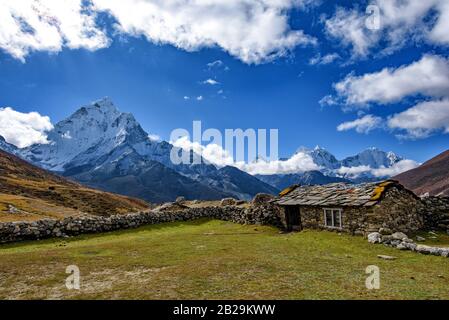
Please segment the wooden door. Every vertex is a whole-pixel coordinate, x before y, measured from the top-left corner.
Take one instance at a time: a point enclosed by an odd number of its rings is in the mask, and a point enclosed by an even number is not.
[[[300,212],[300,210],[298,206],[287,206],[285,209],[286,214],[286,218],[287,230],[290,231],[295,230],[300,231],[302,228]]]

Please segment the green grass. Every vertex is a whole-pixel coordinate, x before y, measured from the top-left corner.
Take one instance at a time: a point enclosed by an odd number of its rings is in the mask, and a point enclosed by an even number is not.
[[[418,243],[430,246],[443,247],[449,247],[449,234],[448,234],[444,232],[430,232],[424,231],[416,234],[411,237],[416,241],[416,236],[420,236],[426,239],[425,240],[425,241]]]
[[[221,221],[200,220],[193,222],[164,224],[105,234],[81,236],[67,240],[50,240],[6,245],[0,246],[0,299],[30,298],[35,299],[269,299],[449,299],[449,258],[426,256],[370,244],[363,238],[334,233],[308,230],[300,233],[280,234],[277,229],[263,226],[244,226]],[[378,265],[381,271],[381,290],[370,290],[365,289],[365,270],[368,265]],[[81,291],[66,290],[65,283],[67,265],[77,265],[81,271]],[[378,259],[377,254],[392,255],[398,258],[394,262]]]

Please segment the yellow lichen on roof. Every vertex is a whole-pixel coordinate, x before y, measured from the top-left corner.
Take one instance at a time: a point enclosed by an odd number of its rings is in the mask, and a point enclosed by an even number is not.
[[[389,180],[388,180],[381,183],[374,189],[373,194],[370,200],[373,201],[379,200],[381,197],[386,188],[387,187],[393,184],[395,184],[395,181]]]
[[[291,186],[283,190],[279,193],[279,196],[282,197],[288,194],[294,190],[298,187],[300,186],[298,185],[294,185],[292,186]]]

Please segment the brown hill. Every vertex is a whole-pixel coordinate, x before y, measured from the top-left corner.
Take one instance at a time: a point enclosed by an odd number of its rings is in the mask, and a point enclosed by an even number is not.
[[[106,215],[117,214],[144,210],[148,209],[148,204],[144,201],[101,191],[85,187],[77,183],[68,180],[32,165],[15,156],[0,150],[0,221],[33,220],[49,217],[60,218],[71,215],[83,214]]]
[[[422,195],[428,193],[432,195],[449,196],[449,150],[448,150],[426,162],[419,167],[401,174],[393,178],[398,181],[418,195]]]

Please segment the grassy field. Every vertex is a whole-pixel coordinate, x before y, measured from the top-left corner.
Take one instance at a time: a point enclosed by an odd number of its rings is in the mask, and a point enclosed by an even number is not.
[[[201,220],[193,222],[164,224],[105,234],[82,236],[65,240],[50,240],[0,246],[0,299],[30,298],[35,299],[220,299],[449,299],[449,258],[427,256],[369,244],[362,238],[328,232],[306,231],[300,233],[282,234],[275,228],[260,226],[244,226],[215,220]],[[377,265],[381,272],[381,290],[370,290],[365,289],[365,270],[368,265]],[[81,290],[68,290],[65,286],[67,265],[77,265],[81,272]],[[396,256],[396,260],[389,261],[378,259],[379,254]]]

